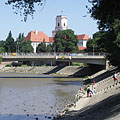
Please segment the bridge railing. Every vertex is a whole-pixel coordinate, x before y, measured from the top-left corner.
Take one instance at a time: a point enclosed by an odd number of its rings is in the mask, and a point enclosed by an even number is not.
[[[91,53],[93,52],[83,53],[66,53],[62,52],[64,53],[60,52],[55,52],[47,53],[49,52],[45,52],[43,53],[1,53],[0,56],[106,56],[106,53],[101,52],[97,52]]]

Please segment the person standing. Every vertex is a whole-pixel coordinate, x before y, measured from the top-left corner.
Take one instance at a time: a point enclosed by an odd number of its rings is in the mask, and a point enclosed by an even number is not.
[[[87,97],[89,97],[91,91],[89,86],[88,85],[87,92]]]
[[[95,86],[92,90],[93,96],[96,92]]]
[[[113,76],[114,82],[114,83],[117,82],[118,83],[117,73],[115,72]]]

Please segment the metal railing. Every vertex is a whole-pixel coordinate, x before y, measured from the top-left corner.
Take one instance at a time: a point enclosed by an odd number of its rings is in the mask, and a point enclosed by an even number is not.
[[[55,52],[47,53],[49,52],[45,52],[43,53],[1,53],[0,56],[106,56],[106,53],[101,52],[97,52],[91,53],[93,52],[83,53],[65,53],[59,52]]]

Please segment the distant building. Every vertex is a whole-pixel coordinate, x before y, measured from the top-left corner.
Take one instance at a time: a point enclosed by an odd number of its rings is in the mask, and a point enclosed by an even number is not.
[[[56,17],[56,23],[55,30],[52,31],[52,37],[48,37],[45,33],[38,31],[33,31],[29,32],[27,36],[26,36],[24,40],[28,40],[32,41],[32,42],[31,46],[32,45],[34,49],[34,53],[36,53],[36,49],[39,44],[43,42],[47,43],[45,44],[47,45],[52,44],[54,42],[53,38],[55,35],[57,31],[62,30],[67,30],[67,17],[62,15],[60,15]],[[77,35],[77,37],[79,41],[77,45],[79,50],[83,50],[86,49],[87,45],[86,47],[87,42],[90,38],[89,36],[85,34],[80,34],[82,35]]]
[[[46,45],[54,43],[53,42],[53,41],[52,37],[48,37],[45,33],[38,31],[30,31],[27,36],[26,36],[24,40],[28,40],[32,41],[31,45],[32,45],[34,49],[34,53],[36,53],[36,49],[39,44],[43,42],[47,43],[46,44]]]
[[[57,31],[62,30],[67,30],[68,26],[67,25],[67,17],[65,16],[60,15],[56,17],[56,23],[55,30],[52,31],[52,36],[54,37]],[[88,35],[84,34],[80,35],[77,35],[77,37],[79,41],[77,45],[79,50],[83,50],[86,49],[87,45],[86,47],[87,43],[87,42],[90,38]]]
[[[91,38],[89,36],[85,34],[80,34],[82,35],[77,35],[78,40],[79,40],[77,44],[79,50],[83,50],[87,48],[87,45],[86,47],[88,40]]]

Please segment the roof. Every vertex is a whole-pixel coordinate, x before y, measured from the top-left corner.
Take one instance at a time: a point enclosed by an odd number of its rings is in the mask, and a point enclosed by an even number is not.
[[[53,42],[52,43],[54,42],[53,38],[55,37],[49,37],[49,42]]]
[[[29,40],[33,42],[44,42],[42,41],[47,42],[49,42],[49,38],[45,33],[38,31],[33,31],[29,32],[27,36],[26,36],[24,40]]]
[[[83,50],[87,48],[88,47],[80,47],[78,46],[79,51],[80,50]]]
[[[77,38],[80,40],[89,40],[91,38],[89,36],[85,34],[80,34],[82,35],[77,35]]]

